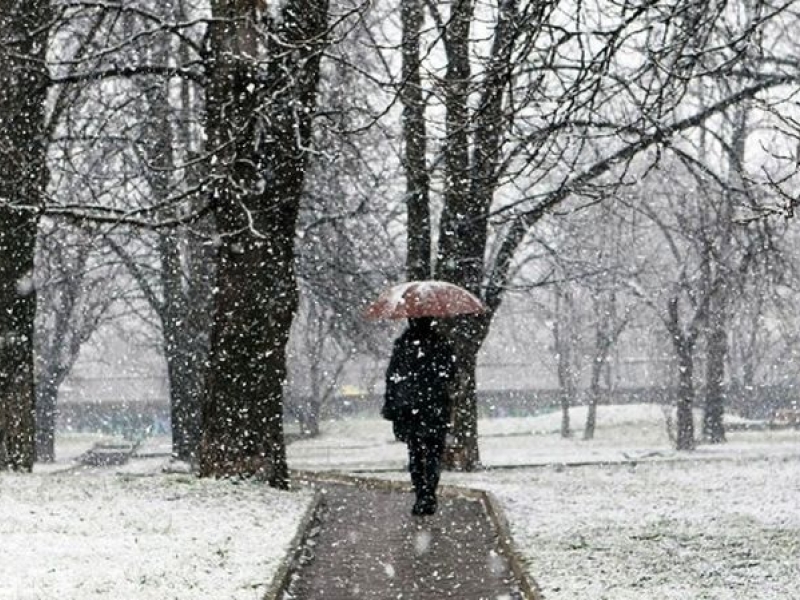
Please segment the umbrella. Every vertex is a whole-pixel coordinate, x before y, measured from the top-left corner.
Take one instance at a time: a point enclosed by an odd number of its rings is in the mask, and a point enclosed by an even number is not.
[[[448,317],[465,314],[477,314],[485,312],[486,308],[477,297],[462,287],[444,281],[432,280],[413,281],[391,287],[381,293],[377,299],[366,308],[364,315],[369,319],[396,319],[426,317]]]

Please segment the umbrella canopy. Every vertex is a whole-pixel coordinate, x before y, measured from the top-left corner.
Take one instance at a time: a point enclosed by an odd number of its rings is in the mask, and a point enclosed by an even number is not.
[[[366,308],[364,315],[369,319],[396,319],[426,317],[448,317],[466,314],[481,314],[487,309],[477,297],[462,287],[444,281],[432,280],[424,281],[414,281],[394,286],[382,292],[376,300]]]

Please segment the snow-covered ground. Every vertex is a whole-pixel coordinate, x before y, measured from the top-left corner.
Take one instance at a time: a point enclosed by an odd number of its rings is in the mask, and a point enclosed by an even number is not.
[[[662,409],[651,406],[600,406],[596,439],[588,442],[579,438],[586,411],[572,410],[575,438],[566,440],[559,436],[560,413],[533,418],[492,420],[480,422],[482,462],[493,469],[468,474],[444,473],[442,483],[487,489],[501,501],[516,543],[532,577],[539,583],[547,600],[591,599],[596,600],[793,600],[800,597],[800,430],[729,432],[729,444],[700,447],[694,453],[678,453],[671,449]],[[288,452],[293,466],[383,471],[382,477],[407,478],[403,472],[386,472],[390,467],[401,468],[405,459],[403,446],[393,442],[388,424],[375,420],[328,423],[321,438],[291,445]]]
[[[529,574],[538,582],[547,600],[586,598],[597,600],[699,600],[792,600],[800,597],[800,447],[795,458],[771,458],[724,462],[662,462],[625,466],[602,466],[511,470],[468,476],[445,476],[445,482],[476,486],[492,491],[504,506],[517,547],[526,560]]]
[[[0,474],[0,600],[93,600],[97,599],[180,600],[218,599],[255,600],[262,598],[288,548],[311,498],[308,492],[279,492],[260,484],[205,480],[182,474],[159,474],[155,459],[133,462],[122,474],[106,469],[58,472],[52,468],[26,475]],[[86,449],[86,438],[65,442],[79,453]]]
[[[571,427],[575,434],[569,440],[560,437],[561,413],[557,412],[535,417],[490,419],[482,420],[479,425],[481,461],[486,467],[547,465],[556,463],[619,462],[635,459],[682,460],[688,458],[721,458],[759,456],[765,453],[796,454],[800,434],[795,430],[766,431],[733,431],[728,434],[729,443],[721,446],[700,446],[691,456],[674,451],[668,436],[664,413],[660,407],[652,405],[600,406],[595,437],[592,441],[582,441],[582,430],[586,415],[585,407],[576,407],[571,410]],[[403,469],[407,459],[404,445],[394,441],[390,422],[377,418],[323,422],[321,437],[290,444],[288,451],[290,466],[295,468],[330,469],[353,472]],[[743,422],[731,417],[730,422]]]
[[[731,432],[727,445],[701,447],[694,453],[676,453],[670,446],[662,410],[651,406],[600,407],[596,439],[584,442],[579,434],[586,414],[579,408],[571,411],[575,437],[565,440],[559,436],[560,414],[481,421],[481,460],[491,469],[469,474],[444,473],[443,483],[488,489],[502,502],[517,545],[548,600],[581,598],[619,600],[793,600],[800,597],[800,430]],[[256,484],[201,480],[186,474],[162,474],[169,440],[149,439],[138,451],[147,456],[113,469],[63,470],[95,441],[111,441],[94,436],[70,435],[57,439],[58,464],[36,469],[33,475],[0,474],[0,600],[134,598],[138,600],[262,598],[312,498],[305,491],[281,492]],[[290,444],[288,451],[290,467],[358,472],[373,470],[380,476],[407,480],[404,445],[394,442],[389,424],[379,419],[356,419],[323,424],[323,436]]]

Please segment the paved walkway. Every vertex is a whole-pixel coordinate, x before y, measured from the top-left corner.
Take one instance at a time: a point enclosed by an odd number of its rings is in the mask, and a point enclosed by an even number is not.
[[[480,501],[459,497],[440,498],[438,514],[428,517],[414,517],[409,513],[414,499],[412,493],[386,487],[375,489],[355,485],[319,483],[316,487],[323,493],[324,501],[317,525],[303,548],[304,559],[292,574],[291,583],[284,598],[295,600],[375,600],[390,599],[419,600],[455,598],[463,600],[515,600],[523,598],[506,560],[500,553],[497,534]]]

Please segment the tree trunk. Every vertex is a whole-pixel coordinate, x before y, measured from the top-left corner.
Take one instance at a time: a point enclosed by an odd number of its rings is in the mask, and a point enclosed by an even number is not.
[[[694,393],[694,348],[697,335],[696,326],[692,326],[688,333],[681,330],[679,300],[678,295],[674,295],[668,300],[666,324],[673,344],[676,357],[678,385],[676,403],[677,415],[676,450],[691,450],[695,449],[693,413]]]
[[[50,463],[55,460],[55,436],[57,412],[58,385],[50,378],[39,377],[36,386],[36,434],[35,438],[36,448],[36,461]]]
[[[408,280],[423,280],[431,277],[431,229],[429,199],[429,177],[426,161],[427,139],[425,117],[425,104],[421,85],[420,64],[420,30],[423,21],[422,0],[402,0],[401,11],[403,31],[402,48],[403,68],[403,86],[401,94],[403,105],[403,132],[405,145],[404,164],[406,184],[407,232],[407,248],[406,271]]]
[[[740,286],[735,283],[736,273],[727,263],[734,237],[735,221],[735,207],[738,201],[738,190],[741,186],[742,170],[746,161],[745,152],[748,129],[749,106],[738,107],[734,117],[734,125],[729,158],[730,169],[728,175],[729,183],[722,198],[722,205],[719,210],[720,230],[709,254],[714,260],[716,278],[712,283],[714,290],[710,300],[707,346],[706,394],[703,417],[703,440],[714,444],[725,442],[724,414],[725,406],[724,383],[729,341],[727,328],[730,322],[729,307],[732,291]],[[739,266],[739,280],[747,271],[753,254],[747,251]]]
[[[605,356],[596,356],[593,362],[588,393],[587,417],[584,429],[583,440],[592,440],[595,435],[597,407],[599,401],[600,391],[600,380],[603,368],[606,363]]]
[[[200,473],[204,476],[253,475],[266,478],[273,487],[288,487],[283,421],[283,385],[286,375],[286,345],[298,301],[294,267],[294,237],[316,97],[320,55],[327,23],[327,3],[310,0],[294,0],[283,5],[282,15],[272,23],[273,31],[263,42],[268,45],[266,64],[256,60],[261,53],[256,7],[244,8],[229,0],[212,2],[212,19],[208,31],[208,84],[206,96],[206,129],[208,151],[214,154],[212,196],[219,242],[207,386],[202,409],[203,430],[200,451]]]
[[[678,377],[676,449],[681,450],[691,450],[695,449],[693,411],[694,393],[693,370],[693,349],[691,344],[686,343],[682,340],[677,340],[675,346],[678,359]]]
[[[197,239],[191,233],[187,248],[188,258],[188,282],[186,295],[187,299],[187,321],[184,325],[185,334],[182,338],[182,348],[186,356],[180,364],[184,370],[180,377],[184,384],[182,388],[186,396],[177,400],[176,411],[181,424],[178,452],[191,462],[197,462],[201,435],[202,400],[205,388],[205,380],[209,354],[214,273],[214,257],[206,241]],[[196,225],[202,229],[210,229],[206,222]]]
[[[703,439],[713,444],[725,442],[724,413],[725,402],[724,379],[728,345],[728,338],[727,331],[728,321],[723,303],[721,301],[711,312],[711,326],[708,337],[706,384],[706,393],[703,417]]]
[[[204,359],[203,354],[193,351],[196,346],[187,334],[190,330],[183,322],[165,318],[163,323],[164,333],[164,349],[170,389],[170,408],[172,443],[172,454],[177,459],[192,463],[196,461],[200,431],[200,400],[199,385],[202,381],[203,371],[200,367]]]
[[[616,298],[613,290],[609,296],[610,302],[599,305],[600,310],[595,311],[598,320],[595,333],[595,350],[592,365],[588,395],[587,419],[585,425],[583,439],[590,440],[594,438],[596,423],[596,417],[600,394],[600,380],[605,370],[607,382],[610,387],[609,356],[611,349],[623,328],[624,324],[616,321]]]
[[[457,284],[480,296],[483,276],[484,256],[486,245],[486,213],[488,205],[483,196],[478,197],[471,193],[469,118],[468,104],[470,76],[469,33],[473,10],[472,0],[460,0],[451,6],[451,14],[445,37],[445,47],[447,55],[447,70],[445,78],[446,139],[444,147],[445,174],[444,207],[441,218],[436,270],[437,278]],[[454,398],[453,432],[443,462],[445,468],[470,471],[480,466],[477,429],[476,367],[478,350],[488,331],[489,316],[476,317],[458,317],[448,329],[455,346],[460,369],[459,380]]]
[[[172,445],[172,457],[188,462],[195,462],[199,443],[200,417],[200,397],[197,392],[200,387],[196,379],[202,376],[202,370],[194,367],[206,358],[203,354],[195,355],[196,314],[190,314],[192,309],[188,295],[195,282],[188,281],[182,247],[190,251],[190,244],[184,244],[186,233],[178,227],[158,232],[158,250],[160,265],[161,302],[154,306],[161,322],[163,352],[166,364],[169,384]],[[150,119],[146,123],[144,145],[148,168],[146,175],[156,203],[166,206],[172,187],[172,178],[176,165],[174,146],[180,131],[174,127],[170,118],[170,81],[157,79],[145,82],[143,94],[147,101],[147,108]],[[174,212],[168,205],[162,211],[162,219],[175,218]],[[168,48],[157,49],[161,61],[168,61]],[[196,179],[193,173],[188,172],[186,180]],[[186,181],[193,185],[197,181]]]
[[[504,128],[506,124],[503,105],[514,47],[513,39],[520,29],[515,22],[517,11],[516,2],[501,2],[492,44],[490,60],[484,73],[479,108],[470,116],[469,95],[475,91],[471,77],[470,50],[470,28],[473,21],[474,5],[472,0],[459,0],[451,4],[443,36],[447,61],[447,69],[444,82],[445,129],[444,158],[444,206],[440,222],[435,270],[437,278],[457,284],[480,296],[484,278],[485,254],[487,243],[487,216],[498,182],[498,166]],[[456,318],[445,327],[456,346],[460,361],[461,379],[455,391],[454,425],[444,462],[444,467],[469,470],[479,467],[477,432],[477,408],[475,368],[477,353],[488,332],[491,316],[501,303],[499,293],[485,316]],[[406,175],[420,178],[424,165],[424,106],[415,89],[408,89],[404,98],[407,152],[409,140],[414,142],[417,170]],[[411,88],[418,79],[419,41],[419,1],[413,0],[404,7],[404,85]],[[427,193],[428,180],[425,172],[424,187]],[[416,122],[423,126],[411,127]],[[415,225],[409,219],[409,228]],[[409,232],[410,238],[417,234]]]
[[[559,385],[559,397],[562,416],[561,421],[560,434],[562,438],[571,438],[570,411],[576,389],[575,378],[573,370],[574,328],[571,320],[573,316],[573,298],[569,289],[556,289],[556,301],[554,335],[554,343],[557,356],[557,377]]]
[[[458,369],[457,380],[451,391],[453,398],[452,432],[442,459],[444,468],[459,471],[472,471],[480,468],[480,455],[478,443],[478,417],[476,383],[477,354],[488,331],[489,318],[484,316],[462,317],[449,324],[447,331],[448,338],[452,341],[457,359]]]
[[[172,442],[172,453],[175,458],[188,462],[196,462],[200,434],[201,392],[207,351],[205,341],[208,337],[208,332],[202,328],[208,325],[207,314],[198,314],[190,302],[199,302],[207,308],[208,303],[188,295],[197,282],[190,282],[186,286],[179,239],[177,232],[159,234],[159,252],[161,260],[161,276],[163,299],[160,315],[163,335],[163,347],[169,381]]]
[[[319,401],[311,397],[300,400],[296,407],[296,414],[301,435],[305,437],[318,437],[320,433],[319,418],[321,405]]]
[[[288,479],[283,434],[283,383],[286,375],[285,348],[297,301],[290,241],[293,221],[289,218],[279,227],[259,227],[270,240],[260,244],[250,236],[235,236],[236,243],[220,247],[207,390],[203,411],[203,431],[200,466],[202,475],[263,475],[274,487],[287,487]]]
[[[48,44],[49,2],[42,0],[18,0],[5,2],[0,20],[0,146],[0,468],[30,471],[35,458],[34,334],[36,299],[33,278],[38,216],[34,209],[41,205],[48,177],[46,166],[47,141],[44,124],[48,74],[45,61]]]

